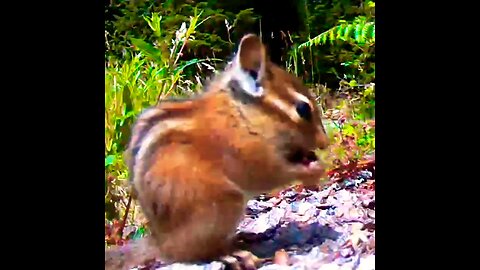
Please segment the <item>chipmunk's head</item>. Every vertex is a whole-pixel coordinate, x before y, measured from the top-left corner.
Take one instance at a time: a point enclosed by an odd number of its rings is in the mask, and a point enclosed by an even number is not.
[[[299,79],[273,63],[268,58],[265,47],[259,37],[251,33],[242,38],[235,57],[223,80],[231,94],[240,114],[245,118],[250,131],[258,134],[265,139],[265,144],[273,144],[287,166],[308,168],[316,160],[315,149],[325,149],[328,145],[328,139],[322,122],[320,109],[313,95],[302,83]]]

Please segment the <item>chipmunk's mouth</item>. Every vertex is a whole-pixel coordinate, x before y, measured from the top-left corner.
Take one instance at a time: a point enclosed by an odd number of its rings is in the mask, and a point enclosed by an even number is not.
[[[318,164],[318,158],[313,150],[305,150],[301,148],[296,148],[287,154],[286,159],[291,163],[295,165],[302,165],[306,167],[309,167],[314,166]]]

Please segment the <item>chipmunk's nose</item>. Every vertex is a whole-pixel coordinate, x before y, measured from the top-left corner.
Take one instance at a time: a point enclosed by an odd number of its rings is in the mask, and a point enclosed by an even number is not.
[[[323,150],[324,149],[328,148],[330,141],[329,143],[329,139],[325,131],[325,129],[323,125],[322,125],[320,126],[319,127],[319,131],[316,136],[316,141],[317,147]]]

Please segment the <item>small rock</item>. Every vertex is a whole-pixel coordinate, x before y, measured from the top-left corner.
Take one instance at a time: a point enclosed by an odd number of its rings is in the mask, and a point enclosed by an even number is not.
[[[265,233],[269,229],[273,228],[279,225],[281,219],[286,213],[285,209],[278,208],[274,208],[267,213],[263,213],[258,216],[258,218],[249,220],[245,223],[241,224],[239,227],[241,232],[255,233],[253,234]]]
[[[360,263],[357,269],[358,270],[375,270],[375,255],[369,255],[368,257],[360,259]]]

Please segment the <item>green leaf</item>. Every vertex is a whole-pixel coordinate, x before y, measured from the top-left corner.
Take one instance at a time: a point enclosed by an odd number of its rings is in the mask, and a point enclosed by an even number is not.
[[[357,145],[360,146],[365,146],[367,143],[366,139],[362,138],[361,138],[357,141]]]
[[[132,240],[135,240],[141,238],[145,235],[145,228],[142,227],[138,229],[132,237]]]
[[[360,43],[361,35],[362,30],[363,28],[361,24],[357,24],[355,28],[355,31],[354,36],[356,37],[354,37],[356,41]]]
[[[343,36],[345,40],[349,40],[354,27],[352,27],[354,26],[350,24],[348,25],[347,25],[345,29],[344,36]]]
[[[150,44],[141,39],[131,38],[132,45],[133,44],[136,48],[136,49],[140,51],[151,58],[155,61],[159,63],[163,63],[161,55],[161,51],[157,49]]]
[[[375,36],[374,27],[375,25],[372,23],[368,23],[370,24],[366,24],[364,28],[364,33],[365,39],[372,40],[374,40]]]
[[[344,25],[338,25],[336,28],[336,37],[334,38],[339,39],[341,39],[343,34],[344,29],[345,29]]]
[[[154,33],[157,37],[161,37],[162,31],[161,33],[161,28],[160,23],[163,17],[157,13],[153,13],[151,17],[152,18],[145,17],[144,15],[144,18],[147,22],[149,26],[154,32]]]
[[[334,31],[335,28],[334,28],[330,30],[329,35],[330,43],[333,44],[335,40],[335,36]]]
[[[192,59],[186,62],[179,66],[175,69],[175,73],[179,72],[180,71],[184,71],[182,70],[191,65],[193,65],[204,61],[206,60],[200,60],[195,58],[193,59]]]
[[[113,165],[115,163],[116,159],[117,158],[113,155],[110,155],[106,157],[105,160],[105,167],[110,166],[108,165]]]
[[[349,125],[345,125],[343,131],[344,134],[347,135],[353,135],[355,134],[355,130],[353,126]]]

